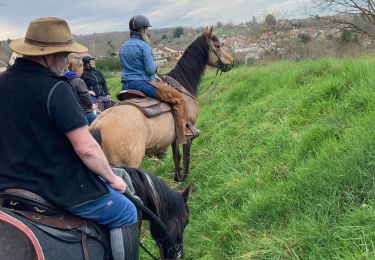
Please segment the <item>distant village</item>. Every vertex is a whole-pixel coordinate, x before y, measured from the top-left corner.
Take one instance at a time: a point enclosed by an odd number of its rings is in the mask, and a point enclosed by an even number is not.
[[[297,51],[295,47],[292,43],[299,43],[299,47],[303,46],[303,51],[308,53],[308,43],[313,44],[318,42],[322,46],[327,45],[327,49],[316,50],[321,52],[321,56],[325,55],[329,48],[333,49],[331,53],[335,52],[335,48],[343,50],[346,45],[341,43],[351,44],[351,51],[355,46],[359,55],[361,50],[375,49],[375,39],[354,33],[347,39],[342,39],[343,35],[342,29],[333,26],[317,25],[316,24],[309,26],[303,25],[303,20],[296,19],[294,20],[281,20],[277,21],[277,26],[271,30],[267,30],[255,36],[243,32],[242,28],[248,28],[250,24],[242,24],[237,26],[237,33],[230,35],[220,34],[221,30],[216,33],[225,48],[229,49],[237,58],[242,58],[245,65],[249,61],[259,60],[270,54],[283,58],[287,58],[288,52]],[[177,61],[183,53],[184,48],[160,46],[153,48],[155,62],[159,65],[165,65],[172,61]],[[330,41],[338,45],[324,43],[324,41]],[[314,57],[320,56],[317,52]]]
[[[365,50],[374,49],[374,39],[352,32],[345,36],[342,29],[329,23],[311,18],[299,19],[284,19],[277,20],[270,14],[269,20],[265,19],[262,23],[257,23],[254,17],[252,22],[241,23],[237,25],[217,23],[214,27],[214,33],[231,53],[244,64],[260,62],[266,59],[288,59],[297,60],[307,58],[318,58],[324,56],[358,55]],[[154,59],[157,65],[164,66],[176,63],[188,45],[205,29],[203,28],[178,28],[151,29],[151,35]],[[89,48],[89,54],[99,58],[108,57],[116,57],[121,46],[129,37],[129,32],[110,32],[90,35],[74,35],[75,39]],[[0,42],[0,71],[5,69],[8,64],[11,52],[8,46],[10,40]],[[175,35],[178,29],[180,30],[180,35]]]

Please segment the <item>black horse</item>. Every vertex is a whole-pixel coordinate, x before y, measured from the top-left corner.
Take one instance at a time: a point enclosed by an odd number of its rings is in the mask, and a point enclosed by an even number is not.
[[[94,237],[87,236],[87,253],[81,243],[82,240],[74,241],[74,233],[81,232],[80,230],[70,230],[72,236],[63,241],[60,237],[52,236],[50,232],[46,232],[50,228],[37,224],[14,211],[4,207],[0,209],[0,260],[7,260],[55,259],[64,260],[85,259],[89,257],[89,260],[104,259],[108,256],[105,252],[105,246]],[[152,237],[155,241],[159,248],[160,254],[160,259],[179,259],[183,254],[183,232],[189,220],[189,212],[187,203],[189,192],[189,187],[182,192],[178,192],[171,189],[159,178],[132,168],[126,168],[137,196],[141,199],[143,206],[139,204],[138,199],[130,198],[142,207],[139,216],[140,222],[143,219],[150,221],[150,232]],[[9,222],[16,222],[18,221],[22,222],[25,229],[32,230],[31,235],[26,236],[24,232],[18,227],[21,225],[13,225]],[[3,217],[8,218],[14,218],[10,221],[5,221]],[[40,250],[35,250],[39,246]],[[66,232],[63,236],[67,236]],[[70,238],[71,242],[67,242]],[[105,241],[108,245],[109,241]]]

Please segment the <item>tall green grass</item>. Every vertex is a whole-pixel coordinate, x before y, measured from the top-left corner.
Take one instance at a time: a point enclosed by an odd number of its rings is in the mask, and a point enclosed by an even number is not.
[[[172,183],[173,164],[170,151],[167,158],[162,161],[148,160],[141,166],[144,170],[155,173],[180,190],[192,183],[193,188],[189,202],[191,220],[185,232],[185,259],[375,259],[375,129],[375,60],[367,57],[360,59],[323,59],[315,61],[291,62],[280,62],[262,67],[240,67],[215,78],[215,71],[208,70],[201,84],[199,96],[201,111],[197,126],[202,132],[192,145],[190,174],[186,183],[176,184]]]

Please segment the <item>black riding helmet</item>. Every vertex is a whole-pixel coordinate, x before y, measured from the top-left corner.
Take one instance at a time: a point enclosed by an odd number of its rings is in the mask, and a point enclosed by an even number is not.
[[[95,57],[89,56],[84,56],[82,59],[83,64],[84,66],[88,64],[90,61],[91,60],[95,60]]]
[[[142,15],[136,15],[132,17],[129,22],[129,30],[133,31],[137,31],[141,28],[144,27],[151,27],[151,25],[147,17],[146,17]]]

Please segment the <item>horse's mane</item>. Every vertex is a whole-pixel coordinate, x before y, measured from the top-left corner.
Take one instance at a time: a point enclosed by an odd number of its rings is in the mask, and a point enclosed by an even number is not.
[[[197,95],[197,89],[206,66],[208,58],[209,52],[209,47],[205,32],[193,41],[184,52],[182,56],[179,60],[174,68],[167,74],[178,81],[180,83],[192,94]]]
[[[183,200],[181,195],[177,192],[171,189],[159,178],[153,175],[149,175],[159,196],[159,197],[161,204],[160,210],[160,214],[162,217],[165,213],[165,216],[176,216],[180,214],[184,210],[185,204]]]
[[[153,186],[158,195],[160,202],[159,212],[161,218],[171,216],[178,216],[184,210],[185,204],[181,195],[177,192],[169,188],[161,179],[154,175],[148,174],[152,182],[152,187],[146,178],[146,174],[136,169],[130,168],[126,168],[126,169],[130,176],[134,187],[136,191],[141,191],[145,197],[146,196],[149,201],[153,201],[152,193]],[[141,194],[136,194],[143,199]]]

